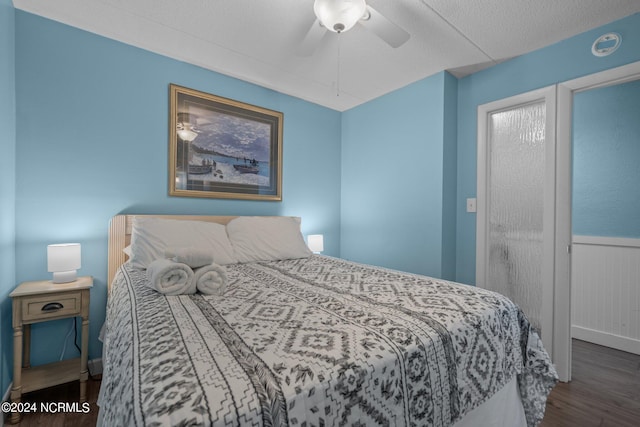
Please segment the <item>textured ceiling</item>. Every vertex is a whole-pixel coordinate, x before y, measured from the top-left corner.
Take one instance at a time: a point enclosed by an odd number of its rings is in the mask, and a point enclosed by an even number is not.
[[[640,11],[640,0],[367,0],[368,4],[410,33],[411,39],[395,50],[361,25],[339,35],[328,31],[312,56],[299,56],[296,50],[315,19],[312,0],[14,0],[17,8],[132,45],[241,79],[341,111],[345,110],[443,70],[462,76],[509,58],[526,53]]]

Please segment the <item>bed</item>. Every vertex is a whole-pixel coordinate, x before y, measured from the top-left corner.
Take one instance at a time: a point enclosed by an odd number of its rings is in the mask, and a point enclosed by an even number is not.
[[[158,425],[273,426],[411,426],[538,425],[544,414],[546,399],[558,378],[540,339],[518,307],[501,295],[474,287],[319,255],[270,259],[225,264],[228,287],[222,296],[191,295],[165,296],[148,287],[146,271],[133,265],[122,250],[130,244],[133,222],[143,216],[122,215],[112,218],[109,241],[109,293],[103,355],[104,372],[99,399],[101,425],[154,426]],[[230,224],[236,217],[152,216],[165,220]]]

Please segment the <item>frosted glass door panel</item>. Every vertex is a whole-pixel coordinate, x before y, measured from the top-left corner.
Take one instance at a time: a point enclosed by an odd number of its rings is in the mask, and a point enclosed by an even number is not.
[[[541,101],[490,114],[488,126],[489,169],[488,186],[488,258],[486,288],[499,292],[516,302],[523,310],[534,328],[541,332],[542,298],[544,189],[545,185],[545,135],[546,113],[545,102]]]

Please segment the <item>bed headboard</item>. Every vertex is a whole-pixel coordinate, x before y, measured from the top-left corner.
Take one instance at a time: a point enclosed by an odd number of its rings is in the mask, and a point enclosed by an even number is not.
[[[122,250],[130,244],[133,219],[138,216],[180,220],[191,220],[211,222],[217,223],[225,225],[237,216],[210,216],[188,215],[116,215],[110,221],[108,241],[108,280],[107,284],[109,289],[118,269],[128,258]]]

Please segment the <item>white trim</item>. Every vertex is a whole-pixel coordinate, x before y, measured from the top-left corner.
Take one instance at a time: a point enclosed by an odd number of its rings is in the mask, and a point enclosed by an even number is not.
[[[604,346],[614,348],[623,351],[640,355],[640,340],[636,340],[632,338],[626,337],[573,325],[572,328],[572,334],[574,338]]]
[[[475,285],[484,288],[486,280],[486,264],[488,255],[487,244],[487,209],[486,205],[487,191],[486,192],[488,178],[487,173],[487,156],[488,126],[487,124],[490,105],[482,105],[478,107],[477,118],[477,179],[476,202],[476,270]]]
[[[556,124],[557,116],[557,89],[555,85],[544,89],[546,106],[545,161],[544,206],[543,217],[543,232],[542,287],[542,300],[541,315],[542,341],[551,356],[552,360],[555,360],[554,339],[555,332],[554,321],[554,298],[557,260],[556,255],[556,234],[558,230],[556,222],[557,212],[557,196],[556,192],[557,178],[557,128]]]
[[[553,334],[553,351],[552,358],[558,374],[560,381],[567,382],[571,380],[571,360],[572,356],[571,333],[571,260],[570,246],[572,239],[571,211],[572,189],[572,133],[572,110],[573,93],[567,88],[562,86],[557,86],[556,133],[556,172],[555,195],[556,199],[555,214],[555,256],[553,302],[554,307]],[[569,126],[563,125],[569,122]]]
[[[601,87],[604,87],[628,82],[640,79],[640,61],[585,76],[568,81],[560,83],[560,86],[566,87],[573,92],[580,92]]]
[[[573,235],[573,244],[591,245],[606,246],[627,247],[632,248],[640,248],[640,238],[623,238],[617,237],[599,236]]]
[[[640,79],[640,60],[633,63],[585,76],[558,84],[557,135],[557,144],[559,148],[558,161],[558,201],[564,192],[565,198],[562,205],[558,209],[557,227],[570,225],[571,205],[571,192],[570,188],[572,165],[572,155],[566,156],[566,149],[571,154],[572,147],[573,93],[618,84]],[[555,313],[556,317],[554,321],[554,350],[553,359],[561,381],[569,381],[571,376],[571,288],[570,267],[566,274],[570,280],[560,280],[556,282],[554,296]],[[556,232],[556,239],[557,258],[561,255],[563,246],[569,247],[569,242],[565,245],[560,241],[562,233]],[[556,280],[560,272],[562,265],[556,265]],[[565,218],[568,211],[569,219]]]

